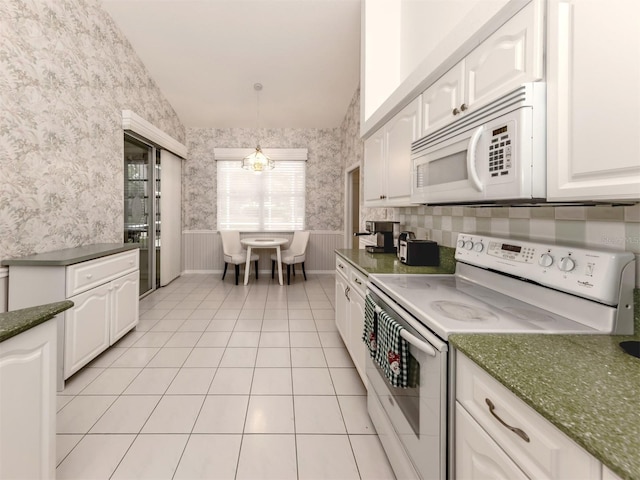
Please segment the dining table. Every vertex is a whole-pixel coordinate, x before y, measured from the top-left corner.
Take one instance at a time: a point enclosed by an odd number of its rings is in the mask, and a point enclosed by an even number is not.
[[[244,285],[248,284],[251,261],[250,262],[252,249],[261,248],[273,248],[276,250],[278,269],[278,276],[279,284],[283,286],[283,281],[281,259],[281,245],[285,244],[289,241],[287,238],[275,237],[249,237],[240,239],[242,244],[247,247],[247,251],[244,280]]]

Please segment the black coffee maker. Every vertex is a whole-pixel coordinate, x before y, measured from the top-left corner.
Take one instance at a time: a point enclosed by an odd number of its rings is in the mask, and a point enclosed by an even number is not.
[[[376,235],[376,245],[370,245],[366,246],[366,251],[370,253],[391,253],[395,254],[398,251],[394,245],[394,240],[393,236],[394,230],[394,224],[399,224],[399,222],[391,221],[366,221],[365,226],[366,232],[360,232],[354,233],[354,236],[371,235]]]

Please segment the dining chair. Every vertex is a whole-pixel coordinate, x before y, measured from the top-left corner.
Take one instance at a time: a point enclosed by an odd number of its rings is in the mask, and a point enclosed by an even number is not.
[[[290,285],[290,272],[292,268],[295,276],[295,264],[301,263],[304,279],[306,282],[306,274],[304,264],[306,256],[306,251],[308,244],[310,233],[309,231],[295,231],[289,248],[281,251],[281,259],[282,263],[287,265],[287,284]],[[277,254],[271,254],[272,266],[272,279],[274,278],[275,270],[275,264],[277,260]]]
[[[227,270],[228,264],[235,264],[235,284],[238,285],[240,266],[246,264],[246,257],[247,253],[240,241],[240,235],[239,231],[231,230],[220,231],[223,249],[223,257],[225,262],[222,280],[224,280]],[[251,253],[251,261],[255,261],[255,269],[256,279],[258,279],[258,263],[259,255]]]

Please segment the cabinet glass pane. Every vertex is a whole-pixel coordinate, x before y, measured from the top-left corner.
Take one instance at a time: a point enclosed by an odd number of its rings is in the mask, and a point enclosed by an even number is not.
[[[150,186],[151,174],[150,165],[155,164],[152,147],[125,134],[124,144],[124,243],[140,243],[140,291],[141,295],[153,288],[152,267],[152,251],[150,244],[153,235],[150,229],[150,218],[155,189]]]

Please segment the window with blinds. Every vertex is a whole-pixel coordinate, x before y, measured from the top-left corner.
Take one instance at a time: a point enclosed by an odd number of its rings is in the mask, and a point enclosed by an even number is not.
[[[217,161],[217,230],[264,231],[283,231],[304,230],[305,210],[306,161],[296,161],[278,160],[273,170],[256,173],[242,169],[239,161]]]

